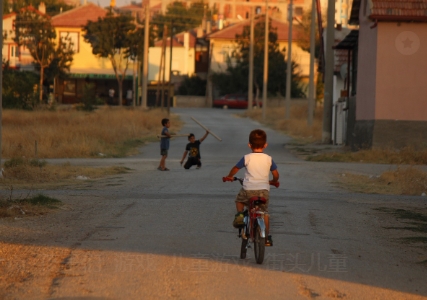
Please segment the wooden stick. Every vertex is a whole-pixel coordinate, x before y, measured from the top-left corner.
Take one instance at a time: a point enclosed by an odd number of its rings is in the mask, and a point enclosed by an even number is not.
[[[217,140],[222,141],[222,139],[220,138],[212,132],[198,121],[194,118],[192,117],[190,118],[194,121],[204,129],[214,136]]]
[[[172,137],[170,138],[177,137],[187,137],[190,135],[188,134],[175,134],[170,136]],[[169,136],[163,135],[157,135],[157,138],[167,137]]]

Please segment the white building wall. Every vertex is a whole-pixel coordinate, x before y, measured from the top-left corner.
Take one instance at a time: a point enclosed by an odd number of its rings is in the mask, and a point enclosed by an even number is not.
[[[195,65],[194,48],[174,47],[172,51],[172,71],[178,71],[180,75],[185,75],[192,76],[195,72]],[[149,52],[149,69],[148,71],[149,81],[159,81],[160,64],[161,54],[161,47],[150,47]],[[170,48],[166,47],[166,58],[165,60],[166,64],[165,80],[169,82],[170,58]],[[160,82],[162,79],[160,77]]]

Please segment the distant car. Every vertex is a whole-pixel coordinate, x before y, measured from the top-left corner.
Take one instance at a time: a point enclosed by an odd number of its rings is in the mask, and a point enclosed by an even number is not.
[[[226,109],[227,108],[247,109],[248,105],[248,99],[247,95],[241,94],[227,94],[217,99],[216,98],[213,102],[213,107],[217,107]],[[253,102],[253,106],[256,107],[256,103],[254,98]],[[258,100],[261,108],[262,104],[262,103]]]

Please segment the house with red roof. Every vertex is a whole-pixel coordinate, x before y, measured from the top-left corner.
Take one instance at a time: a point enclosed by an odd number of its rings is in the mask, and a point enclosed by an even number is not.
[[[52,17],[52,24],[55,28],[58,39],[66,37],[71,38],[74,49],[74,55],[68,78],[58,82],[55,92],[60,103],[68,104],[80,102],[82,95],[85,83],[89,81],[95,83],[97,93],[101,98],[108,99],[108,91],[114,88],[116,97],[118,94],[118,85],[112,65],[108,58],[100,58],[93,54],[91,45],[84,41],[82,27],[86,25],[88,21],[95,21],[106,16],[107,10],[92,3],[88,2],[87,4],[72,9]],[[132,89],[132,64],[130,64],[127,71],[127,77],[123,84],[123,92]]]
[[[350,145],[354,148],[388,147],[401,148],[410,146],[415,148],[427,146],[427,15],[427,0],[411,0],[399,1],[377,0],[366,1],[354,0],[351,13],[350,24],[359,25],[357,48],[357,58],[354,106],[354,123],[349,129]]]
[[[225,72],[227,68],[227,62],[233,52],[237,49],[238,45],[236,41],[236,35],[241,35],[245,27],[250,27],[250,20],[245,20],[229,26],[223,29],[210,34],[207,38],[209,39],[212,54],[210,67],[213,72]],[[309,63],[310,57],[309,53],[301,49],[297,42],[300,40],[305,39],[301,31],[294,27],[292,33],[292,60],[296,62],[299,65],[301,77],[308,80],[309,72]],[[279,49],[288,48],[289,32],[288,24],[279,20],[270,17],[272,28],[277,30]]]
[[[2,57],[4,61],[8,62],[10,67],[22,70],[28,70],[33,71],[34,67],[33,62],[34,60],[29,51],[23,46],[19,47],[14,40],[15,36],[15,22],[17,13],[13,12],[3,16],[2,23],[3,21],[3,34],[4,38],[3,40]],[[32,11],[38,14],[46,16],[46,10],[45,5],[41,3],[38,10],[31,5],[22,9]]]

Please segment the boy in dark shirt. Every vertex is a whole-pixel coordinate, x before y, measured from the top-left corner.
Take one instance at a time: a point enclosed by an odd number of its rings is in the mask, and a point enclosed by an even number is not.
[[[188,157],[187,161],[184,166],[185,169],[189,169],[192,165],[197,165],[197,169],[201,168],[201,163],[200,158],[201,160],[200,151],[200,145],[202,141],[206,138],[209,133],[207,130],[205,134],[200,140],[196,140],[194,134],[190,133],[188,137],[189,142],[187,145],[185,150],[181,161],[180,162],[182,166],[184,160],[188,152]]]

